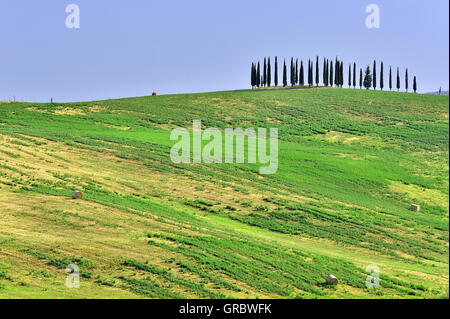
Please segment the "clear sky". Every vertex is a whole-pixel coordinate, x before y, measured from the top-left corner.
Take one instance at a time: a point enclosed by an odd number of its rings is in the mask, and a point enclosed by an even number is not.
[[[297,57],[306,60],[316,56],[333,58],[337,56],[346,63],[356,61],[359,66],[383,60],[386,67],[408,67],[410,76],[417,75],[419,90],[425,92],[449,88],[449,0],[347,0],[343,1],[329,0],[304,1],[300,0],[190,0],[166,0],[162,1],[142,0],[40,0],[0,0],[0,101],[15,96],[17,100],[36,101],[75,101],[148,95],[155,91],[161,94],[249,88],[251,62],[269,56],[283,58]],[[66,28],[66,6],[73,3],[80,7],[80,29]],[[380,7],[380,29],[366,28],[366,6],[373,3]]]

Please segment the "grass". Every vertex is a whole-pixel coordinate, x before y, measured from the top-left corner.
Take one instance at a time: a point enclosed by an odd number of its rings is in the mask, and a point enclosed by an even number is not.
[[[62,104],[10,103],[0,105],[0,292],[2,298],[362,298],[448,298],[449,233],[448,126],[449,96],[420,95],[392,92],[322,88],[303,90],[254,90],[172,95]],[[280,136],[278,173],[271,175],[258,175],[258,164],[173,164],[170,160],[170,129],[179,126],[190,128],[197,118],[207,127],[278,127]],[[66,289],[64,267],[74,262],[80,267],[81,289]],[[376,263],[381,273],[381,287],[373,291],[365,288],[366,266]],[[329,273],[338,276],[340,283],[337,287],[325,286],[324,281]],[[73,189],[84,191],[84,200],[70,200]],[[420,214],[409,211],[411,202],[421,206]]]

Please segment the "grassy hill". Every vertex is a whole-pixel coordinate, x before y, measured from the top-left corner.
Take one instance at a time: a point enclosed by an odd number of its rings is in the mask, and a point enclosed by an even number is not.
[[[322,88],[307,90],[253,90],[146,97],[64,104],[0,103],[0,298],[7,298],[223,298],[436,298],[448,296],[449,268],[449,116],[449,96],[420,95],[392,92]],[[178,126],[189,128],[199,118],[206,127],[278,127],[280,136],[278,173],[271,175],[260,175],[255,164],[173,164],[170,160],[170,130]],[[81,272],[81,289],[67,289],[65,267],[70,263],[78,264]],[[366,289],[366,266],[376,264],[381,272],[381,288]],[[337,287],[324,285],[325,277],[332,273],[341,281]],[[74,188],[84,192],[84,200],[71,200]],[[408,210],[412,203],[421,205],[420,213]]]

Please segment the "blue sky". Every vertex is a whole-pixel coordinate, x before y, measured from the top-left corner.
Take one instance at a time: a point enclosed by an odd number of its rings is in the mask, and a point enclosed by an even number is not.
[[[15,96],[17,100],[36,101],[75,101],[148,95],[155,91],[161,94],[210,91],[249,88],[251,62],[269,56],[283,58],[297,57],[306,60],[317,55],[332,58],[338,56],[346,63],[356,61],[359,66],[383,60],[386,67],[408,67],[410,76],[417,75],[419,90],[425,92],[448,88],[449,71],[449,4],[447,0],[394,0],[346,1],[324,0],[310,1],[290,0],[194,0],[190,1],[108,0],[35,1],[25,0],[1,0],[0,8],[0,100],[7,100]],[[80,7],[80,29],[67,29],[65,23],[67,15],[64,8],[72,2]],[[380,29],[368,29],[365,24],[367,4],[376,3],[380,8]]]

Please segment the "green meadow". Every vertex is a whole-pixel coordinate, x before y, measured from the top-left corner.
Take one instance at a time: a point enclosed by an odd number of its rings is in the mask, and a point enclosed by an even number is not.
[[[448,298],[449,272],[449,97],[445,96],[330,88],[279,90],[251,90],[154,96],[74,103],[0,103],[0,298]],[[175,164],[170,161],[171,129],[178,127],[192,128],[192,120],[201,120],[204,128],[279,128],[279,170],[273,175],[259,175],[259,164]],[[80,289],[67,289],[65,267],[72,263],[80,267]],[[376,265],[380,271],[380,287],[373,290],[366,287],[368,265]],[[325,285],[325,279],[331,273],[340,280],[337,286]],[[71,200],[72,190],[83,191],[83,200]],[[411,204],[421,205],[419,213],[410,211]]]

